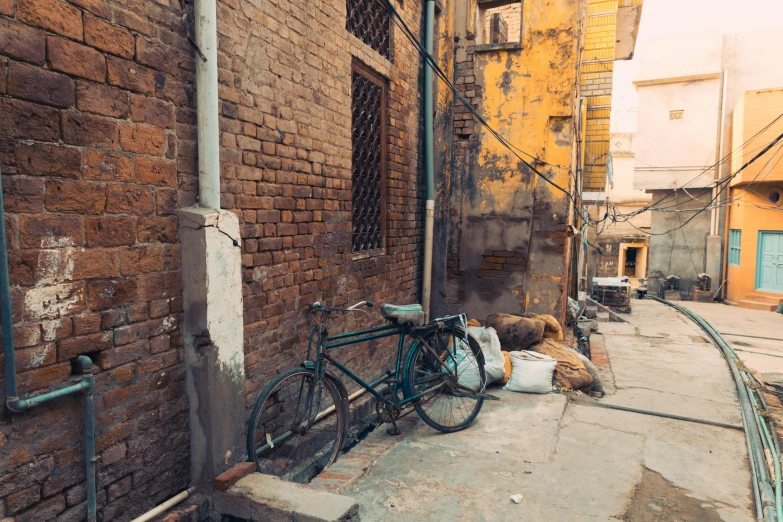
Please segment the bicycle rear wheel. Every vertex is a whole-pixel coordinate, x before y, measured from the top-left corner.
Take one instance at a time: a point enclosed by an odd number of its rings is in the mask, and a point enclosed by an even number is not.
[[[455,326],[447,326],[424,336],[427,346],[420,342],[415,344],[407,360],[403,388],[406,398],[422,395],[415,406],[418,415],[431,427],[442,432],[449,433],[463,430],[473,423],[483,405],[486,382],[483,354],[476,340],[469,336],[464,340],[464,330]]]
[[[307,483],[333,462],[342,446],[346,429],[347,420],[338,390],[328,378],[317,380],[313,369],[295,368],[280,374],[263,390],[255,404],[249,423],[247,441],[249,461],[255,461],[259,472],[279,477],[292,482]]]

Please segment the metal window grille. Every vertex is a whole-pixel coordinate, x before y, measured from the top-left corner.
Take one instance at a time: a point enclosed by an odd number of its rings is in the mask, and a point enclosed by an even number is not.
[[[729,232],[729,241],[728,262],[732,265],[739,266],[740,262],[741,246],[741,230],[735,229],[731,229]]]
[[[346,0],[347,11],[346,24],[346,29],[385,58],[390,59],[390,15],[384,4],[378,0]]]
[[[383,81],[372,78],[365,72],[354,68],[352,75],[352,181],[353,185],[352,202],[352,253],[370,253],[381,250],[384,246],[385,213],[384,208],[385,182],[385,85]]]

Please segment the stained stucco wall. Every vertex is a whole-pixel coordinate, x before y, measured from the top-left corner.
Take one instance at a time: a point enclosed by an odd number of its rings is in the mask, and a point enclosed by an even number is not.
[[[462,300],[468,316],[482,318],[495,311],[514,313],[529,311],[563,315],[567,284],[569,239],[565,235],[570,219],[570,203],[565,194],[549,186],[516,157],[455,104],[453,173],[447,204],[452,219],[448,248],[448,272],[444,295],[436,304],[436,312],[456,309]],[[510,142],[532,155],[564,169],[536,162],[535,167],[561,187],[571,190],[570,168],[574,147],[573,116],[577,85],[577,60],[581,37],[582,2],[576,0],[553,2],[525,3],[523,7],[521,44],[511,47],[477,46],[475,22],[476,1],[464,0],[455,4],[455,41],[456,83],[490,125]]]

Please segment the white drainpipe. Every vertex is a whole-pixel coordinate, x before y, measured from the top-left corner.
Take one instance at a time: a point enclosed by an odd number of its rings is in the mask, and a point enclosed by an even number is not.
[[[196,59],[197,121],[198,144],[199,186],[199,205],[205,208],[220,209],[220,149],[218,112],[218,72],[217,59],[216,0],[195,0],[196,44],[201,53]]]

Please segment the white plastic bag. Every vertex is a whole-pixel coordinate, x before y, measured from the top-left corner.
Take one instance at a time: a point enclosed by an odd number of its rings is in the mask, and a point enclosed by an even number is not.
[[[481,379],[478,363],[467,341],[459,339],[452,346],[456,344],[456,348],[451,348],[448,350],[453,352],[453,356],[447,356],[445,362],[450,371],[455,371],[459,385],[462,387],[475,391],[483,390],[484,384]],[[456,361],[456,371],[454,370]]]
[[[547,355],[528,351],[515,351],[509,353],[512,365],[512,371],[508,382],[503,389],[513,391],[531,393],[549,393],[553,390],[552,380],[557,360]]]
[[[488,327],[469,327],[468,332],[478,343],[484,356],[485,362],[485,369],[487,385],[501,379],[505,376],[505,365],[504,357],[501,350],[501,345],[497,333],[494,328]]]

